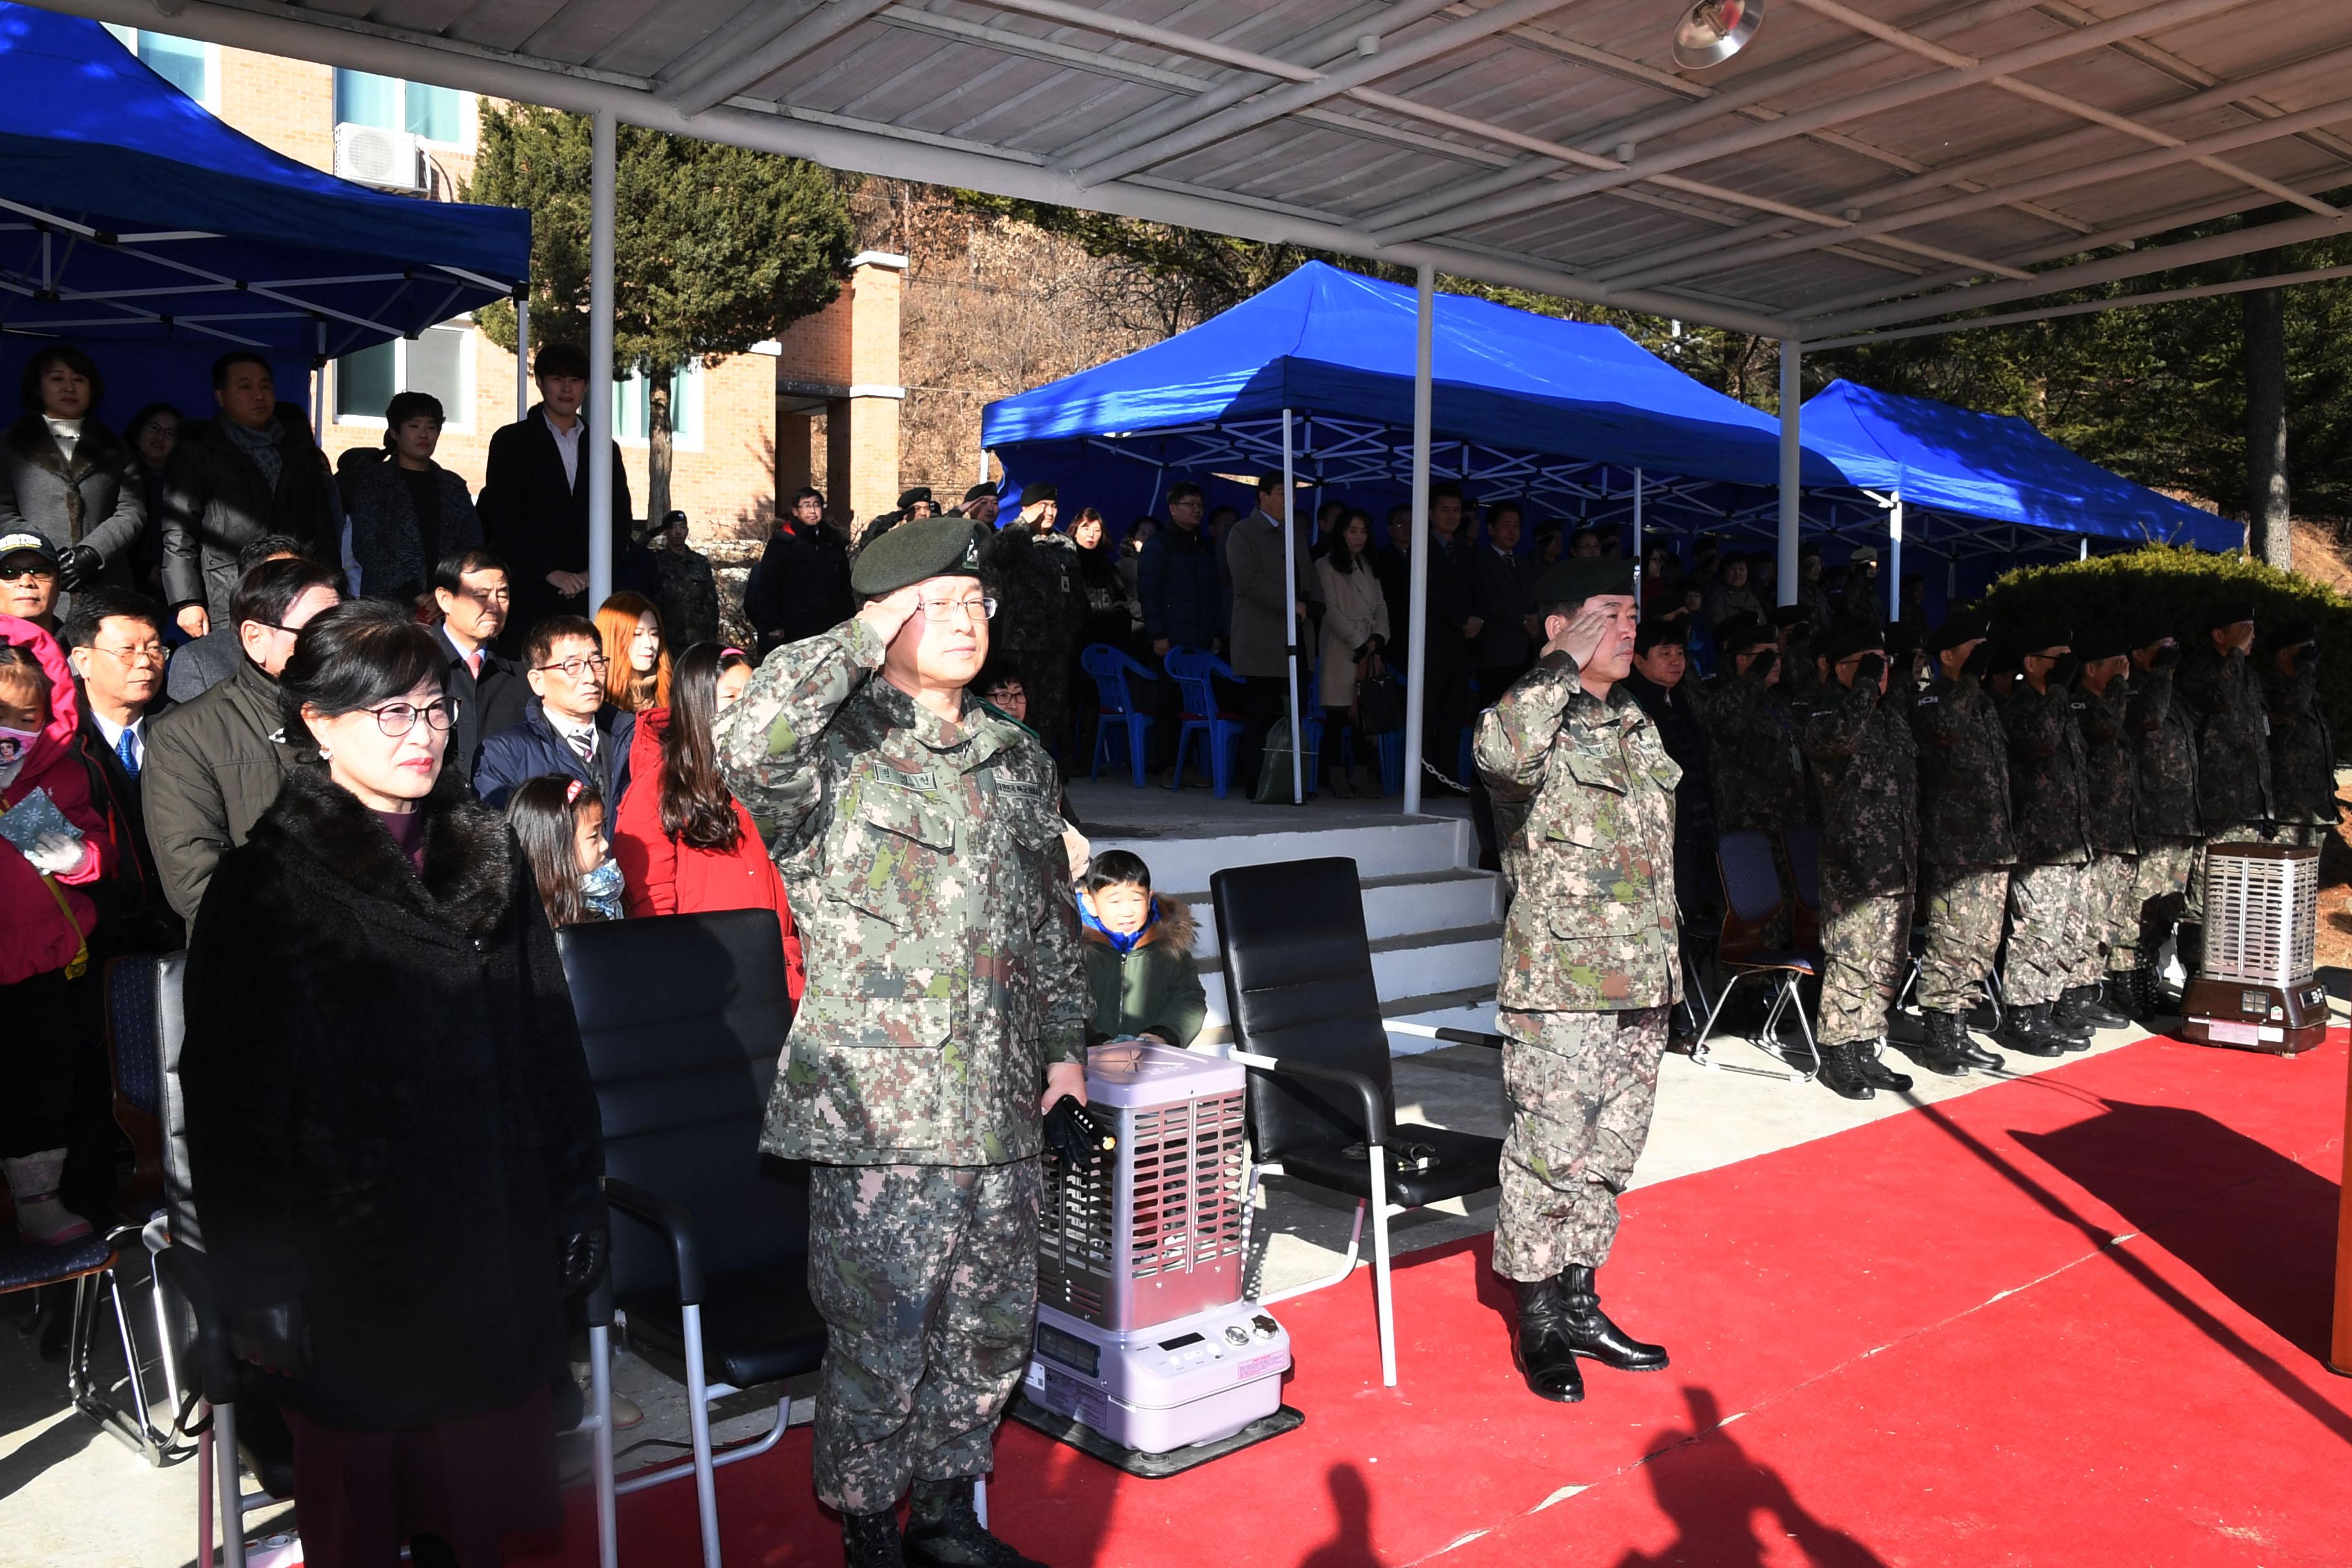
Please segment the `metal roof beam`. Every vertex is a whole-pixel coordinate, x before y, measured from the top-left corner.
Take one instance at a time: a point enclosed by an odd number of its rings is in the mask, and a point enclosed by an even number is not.
[[[1187,127],[1073,170],[1073,179],[1084,190],[1165,162],[1475,43],[1523,22],[1557,11],[1574,0],[1502,0],[1475,18],[1422,31],[1369,55],[1356,55],[1307,80],[1295,80],[1211,115]],[[1015,0],[1025,6],[1040,0]]]
[[[2344,226],[2336,219],[2308,215],[2281,222],[2243,227],[2221,235],[2138,250],[2035,275],[2032,280],[1986,285],[1969,291],[1966,301],[1969,307],[1987,308],[2287,246],[2339,235]],[[1806,331],[1823,340],[1948,313],[1956,308],[1953,297],[1947,294],[1842,313],[1811,324]]]
[[[689,120],[769,78],[794,61],[831,43],[891,4],[893,0],[824,0],[824,4],[801,11],[762,42],[752,46],[750,34],[735,40],[735,46],[693,72],[664,81],[660,95]]]
[[[2124,37],[2238,8],[2251,0],[2166,0],[2134,15],[1992,56],[1970,67],[1953,67],[1790,113],[1771,122],[1750,125],[1633,160],[1614,172],[1597,172],[1530,190],[1504,193],[1374,231],[1375,237],[1391,244],[1556,205],[1646,177],[1766,147],[1824,127],[1849,122],[1991,81],[1996,78],[2092,52]]]
[[[2352,266],[2338,266],[2291,273],[2266,275],[2212,284],[2128,295],[2121,297],[1871,332],[1802,344],[1806,352],[1906,340],[1979,329],[2030,323],[2128,308],[2132,309],[2352,278]]]

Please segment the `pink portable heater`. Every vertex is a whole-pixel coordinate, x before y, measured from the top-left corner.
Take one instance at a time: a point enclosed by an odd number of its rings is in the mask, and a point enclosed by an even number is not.
[[[1085,1428],[1102,1442],[1032,1421],[1116,1464],[1118,1451],[1154,1457],[1226,1442],[1276,1415],[1290,1354],[1287,1334],[1270,1314],[1241,1295],[1246,1251],[1244,1070],[1237,1064],[1152,1042],[1116,1041],[1090,1051],[1087,1090],[1097,1118],[1115,1129],[1115,1150],[1089,1166],[1076,1168],[1046,1152],[1035,1347],[1023,1391],[1031,1405]]]

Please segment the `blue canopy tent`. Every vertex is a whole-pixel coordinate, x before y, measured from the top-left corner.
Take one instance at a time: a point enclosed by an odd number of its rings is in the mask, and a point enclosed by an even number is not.
[[[2242,543],[2242,525],[2144,488],[2088,461],[2020,417],[1976,413],[1928,399],[1895,395],[1839,379],[1802,405],[1800,422],[1803,445],[1824,455],[1880,508],[1874,528],[1892,530],[1894,550],[1919,544],[1946,558],[1955,578],[1964,560],[2006,563],[2029,556],[2089,553],[2095,540],[2130,547],[2155,541],[2234,552]],[[1899,576],[1899,557],[1888,566],[1890,579]]]
[[[1291,460],[1299,481],[1368,502],[1404,497],[1410,470],[1416,318],[1414,289],[1309,262],[1256,296],[1168,341],[987,406],[982,440],[1004,464],[1009,493],[1028,479],[1052,478],[1067,496],[1097,504],[1114,526],[1157,507],[1167,482],[1280,468],[1286,412],[1292,417]],[[1474,297],[1441,294],[1433,300],[1432,471],[1488,497],[1511,493],[1561,516],[1598,525],[1631,520],[1639,469],[1643,526],[1673,530],[1717,527],[1748,513],[1770,515],[1778,466],[1778,421],[1697,382],[1610,327],[1541,316]],[[1848,482],[1824,457],[1807,455],[1806,483],[1836,486]],[[1246,507],[1248,493],[1235,482],[1221,496]]]
[[[307,366],[422,330],[509,292],[529,273],[530,214],[517,209],[418,200],[352,184],[291,160],[233,131],[131,55],[98,23],[13,5],[0,5],[0,322],[19,361],[43,340],[67,339],[91,350],[105,366],[185,364],[241,346]]]

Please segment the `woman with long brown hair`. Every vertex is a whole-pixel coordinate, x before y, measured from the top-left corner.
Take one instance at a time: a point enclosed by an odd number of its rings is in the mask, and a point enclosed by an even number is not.
[[[673,663],[666,648],[660,612],[651,600],[635,592],[622,591],[609,596],[594,617],[606,661],[606,701],[624,711],[635,713],[669,706]]]
[[[797,1001],[804,985],[802,950],[781,879],[749,813],[730,791],[717,763],[712,731],[718,710],[717,677],[725,653],[714,643],[697,644],[681,657],[670,679],[671,706],[641,713],[632,744],[630,788],[617,815],[613,847],[625,882],[625,912],[634,916],[772,907],[778,915],[792,996]]]

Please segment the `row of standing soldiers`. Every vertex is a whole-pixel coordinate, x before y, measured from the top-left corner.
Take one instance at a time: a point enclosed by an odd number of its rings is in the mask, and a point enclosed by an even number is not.
[[[1885,628],[1849,620],[1816,637],[1801,609],[1720,627],[1721,673],[1689,690],[1685,705],[1703,734],[1706,780],[1678,813],[1687,832],[1762,830],[1778,847],[1801,825],[1834,825],[1820,836],[1822,1081],[1848,1099],[1911,1086],[1883,1061],[1890,1009],[1908,976],[1914,918],[1926,928],[1918,985],[1925,1043],[1894,1042],[1925,1069],[1948,1075],[2002,1065],[1968,1030],[2008,928],[1999,1046],[2042,1058],[2085,1047],[2092,1029],[2151,1016],[2158,999],[2152,961],[2168,936],[2192,973],[2201,952],[2199,869],[2205,846],[2242,841],[2313,845],[2337,822],[2333,736],[2317,698],[2318,642],[2310,625],[2287,625],[2257,643],[2252,606],[2240,602],[2214,608],[2183,647],[2168,626],[2078,637],[2062,625],[1990,627],[1981,614],[1958,613],[1914,652],[1889,653]],[[1691,912],[1713,901],[1684,874],[1683,904]],[[1711,867],[1712,844],[1677,862]],[[1787,916],[1767,942],[1788,944]],[[1783,859],[1784,911],[1795,904]]]

